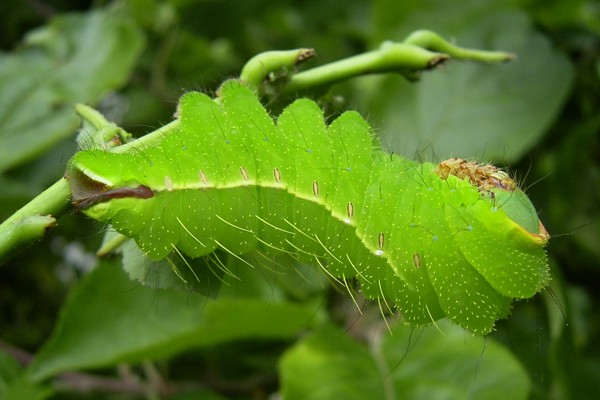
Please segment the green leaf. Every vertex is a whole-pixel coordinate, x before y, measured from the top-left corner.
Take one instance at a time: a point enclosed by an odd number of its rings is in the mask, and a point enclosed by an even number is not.
[[[507,349],[490,339],[471,335],[443,320],[438,325],[443,334],[433,327],[411,331],[398,325],[393,329],[392,334],[384,337],[379,353],[385,360],[389,377],[394,383],[395,394],[401,393],[404,399],[420,399],[425,398],[448,399],[466,398],[481,399],[526,399],[530,388],[529,379],[524,369],[517,360]]]
[[[284,356],[280,365],[283,397],[288,400],[301,399],[395,399],[456,399],[460,398],[493,399],[526,399],[529,388],[528,378],[522,367],[508,351],[493,341],[471,335],[444,320],[437,324],[442,333],[434,327],[412,330],[400,324],[393,325],[391,334],[386,329],[379,332],[374,344],[369,347],[350,338],[347,332],[329,327],[324,328],[299,343]]]
[[[135,25],[113,13],[101,11],[84,14],[63,15],[54,19],[46,26],[29,33],[22,48],[12,54],[0,54],[0,172],[41,154],[60,140],[71,135],[79,122],[73,110],[73,105],[78,102],[94,103],[109,92],[123,85],[127,80],[143,46],[143,36]]]
[[[129,279],[119,266],[104,262],[77,287],[64,307],[62,315],[50,340],[29,369],[30,377],[33,381],[39,381],[65,371],[110,366],[119,363],[161,358],[195,347],[211,345],[246,338],[292,338],[312,320],[319,302],[300,305],[253,298],[228,297],[216,302],[194,293],[170,290],[157,290],[140,286]]]
[[[391,1],[379,1],[375,13],[380,40],[405,36],[414,29],[432,27],[443,37],[452,37],[459,46],[486,49],[502,49],[516,53],[518,59],[506,65],[467,64],[452,60],[440,70],[424,75],[422,81],[415,85],[393,77],[387,77],[374,86],[371,101],[376,103],[375,110],[369,109],[373,119],[385,119],[384,132],[389,134],[381,139],[385,146],[397,153],[411,157],[428,148],[437,160],[453,156],[474,157],[506,162],[517,160],[538,143],[562,106],[571,88],[573,69],[566,57],[551,47],[549,40],[534,30],[525,13],[511,10],[497,3],[469,1],[457,3],[449,3],[413,1],[400,8],[391,5]]]
[[[11,381],[15,380],[19,374],[21,368],[17,361],[15,360],[6,353],[0,350],[0,394],[4,392]]]
[[[375,361],[371,356],[366,346],[362,345],[351,338],[348,333],[331,326],[326,326],[299,343],[283,356],[280,366],[283,397],[288,400],[299,399],[311,400],[318,399],[384,399],[384,381]]]
[[[50,397],[53,392],[50,387],[34,384],[23,378],[23,370],[16,360],[11,357],[7,354],[0,350],[0,398],[12,400],[42,400]]]

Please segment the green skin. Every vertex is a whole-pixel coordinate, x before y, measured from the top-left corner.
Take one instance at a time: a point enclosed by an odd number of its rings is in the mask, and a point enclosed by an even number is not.
[[[356,113],[348,111],[327,126],[317,104],[304,98],[293,103],[274,122],[255,95],[236,80],[223,84],[218,101],[200,93],[187,93],[180,102],[178,123],[148,141],[136,141],[119,147],[119,151],[85,150],[72,157],[67,172],[76,205],[90,217],[108,223],[125,236],[132,237],[150,258],[159,261],[176,249],[191,257],[206,255],[219,248],[236,255],[258,250],[267,254],[286,253],[324,267],[327,273],[342,280],[357,277],[365,296],[380,301],[384,308],[398,308],[407,322],[415,327],[447,316],[460,326],[479,334],[489,334],[496,320],[508,316],[512,300],[531,297],[547,285],[549,276],[544,234],[540,233],[536,211],[522,191],[484,197],[470,182],[450,176],[446,181],[435,174],[435,164],[413,162],[378,150],[367,123]]]

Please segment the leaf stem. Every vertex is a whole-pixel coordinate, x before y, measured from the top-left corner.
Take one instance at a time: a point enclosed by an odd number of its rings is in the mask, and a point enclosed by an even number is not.
[[[102,244],[101,248],[96,252],[97,257],[102,257],[107,255],[119,248],[122,245],[130,238],[121,234],[117,234],[108,241]]]
[[[412,70],[423,70],[432,68],[449,58],[446,54],[435,53],[417,46],[409,44],[385,42],[376,50],[351,57],[298,73],[291,78],[284,91],[290,93],[305,90],[309,88],[332,84],[361,75],[378,73],[395,72],[404,74]]]
[[[269,51],[258,54],[250,59],[244,66],[240,75],[240,79],[249,87],[256,91],[261,91],[263,82],[272,74],[282,70],[284,74],[300,63],[315,56],[315,50],[307,47],[298,49],[281,51]]]
[[[139,138],[128,143],[123,144],[110,149],[111,152],[117,153],[121,153],[130,151],[133,149],[137,149],[142,150],[147,147],[153,146],[164,139],[165,136],[169,134],[169,132],[178,128],[180,123],[179,119],[176,119],[165,125]]]
[[[77,138],[77,142],[80,148],[95,148],[97,147],[107,149],[129,142],[133,136],[108,120],[99,112],[84,104],[77,104],[75,107],[76,112],[82,117],[82,127]]]
[[[456,46],[445,40],[437,34],[431,31],[425,30],[418,30],[408,36],[403,43],[418,46],[430,50],[444,53],[455,59],[492,63],[505,62],[515,59],[516,55],[513,53],[498,51],[486,51],[463,48]]]
[[[296,73],[292,68],[302,61],[315,55],[314,49],[298,49],[286,51],[272,51],[261,53],[249,60],[242,70],[240,78],[249,87],[262,94],[294,93],[313,88],[331,85],[344,80],[363,75],[393,72],[403,74],[408,80],[417,80],[421,72],[432,68],[449,59],[467,60],[490,63],[506,62],[516,58],[515,54],[506,52],[469,49],[456,46],[435,33],[427,30],[419,30],[412,33],[402,43],[384,42],[378,49],[300,72]],[[274,93],[269,84],[283,76],[285,83]]]
[[[66,178],[62,178],[12,215],[0,225],[0,263],[10,256],[30,243],[43,237],[47,229],[56,225],[56,218],[63,214],[70,209],[70,202],[71,190]]]

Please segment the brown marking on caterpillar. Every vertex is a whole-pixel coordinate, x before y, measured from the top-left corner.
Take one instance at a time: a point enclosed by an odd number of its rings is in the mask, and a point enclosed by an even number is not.
[[[385,236],[383,232],[380,232],[378,235],[378,247],[380,247],[376,250],[375,250],[374,254],[378,256],[382,256],[384,253],[383,249],[382,251],[385,241]]]
[[[473,161],[467,161],[461,158],[450,158],[439,163],[436,169],[435,173],[443,179],[447,179],[451,174],[461,179],[467,179],[481,191],[489,191],[495,188],[500,188],[509,191],[513,191],[517,189],[517,184],[506,172],[491,164],[480,163]]]
[[[413,256],[413,263],[418,270],[421,266],[421,262],[420,257],[418,253],[415,253]]]
[[[274,176],[277,183],[279,183],[281,180],[281,174],[279,169],[278,168],[274,168],[273,171]]]
[[[73,203],[78,210],[82,210],[104,201],[121,198],[133,198],[146,199],[154,197],[154,193],[149,187],[142,185],[135,187],[123,187],[95,193],[85,198],[79,199],[74,199]]]
[[[240,172],[242,176],[245,181],[249,181],[249,176],[247,171],[244,167],[240,167]]]
[[[312,187],[313,193],[315,197],[319,197],[319,186],[317,181],[313,181],[312,183]]]
[[[354,214],[354,207],[352,202],[348,202],[347,205],[347,214],[349,218],[352,218]]]
[[[165,176],[164,179],[164,183],[165,187],[169,192],[173,190],[173,183],[171,177],[167,176]]]
[[[378,236],[378,246],[381,250],[383,248],[385,241],[385,236],[383,232],[380,232]]]
[[[205,175],[204,171],[200,170],[199,173],[200,180],[201,180],[203,184],[207,185],[209,184],[208,181],[206,174]]]

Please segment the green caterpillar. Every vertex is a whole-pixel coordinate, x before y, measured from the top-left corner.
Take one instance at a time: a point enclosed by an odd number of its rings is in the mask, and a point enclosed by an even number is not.
[[[446,316],[461,326],[481,335],[491,331],[496,320],[508,316],[513,298],[529,298],[546,286],[549,274],[544,246],[548,237],[530,201],[505,174],[491,166],[454,159],[441,164],[417,163],[383,152],[376,147],[369,125],[355,112],[344,113],[327,126],[321,109],[311,100],[301,99],[288,106],[274,122],[251,90],[234,80],[224,83],[216,100],[197,92],[186,93],[179,102],[178,121],[168,129],[155,131],[151,140],[138,140],[109,151],[97,149],[78,152],[70,161],[66,175],[71,184],[74,204],[95,220],[109,222],[122,235],[133,237],[144,253],[158,261],[176,249],[192,258],[206,255],[218,248],[237,255],[257,249],[267,254],[284,253],[322,266],[330,276],[343,279],[357,278],[365,295],[390,308],[397,308],[410,325],[426,324]]]

